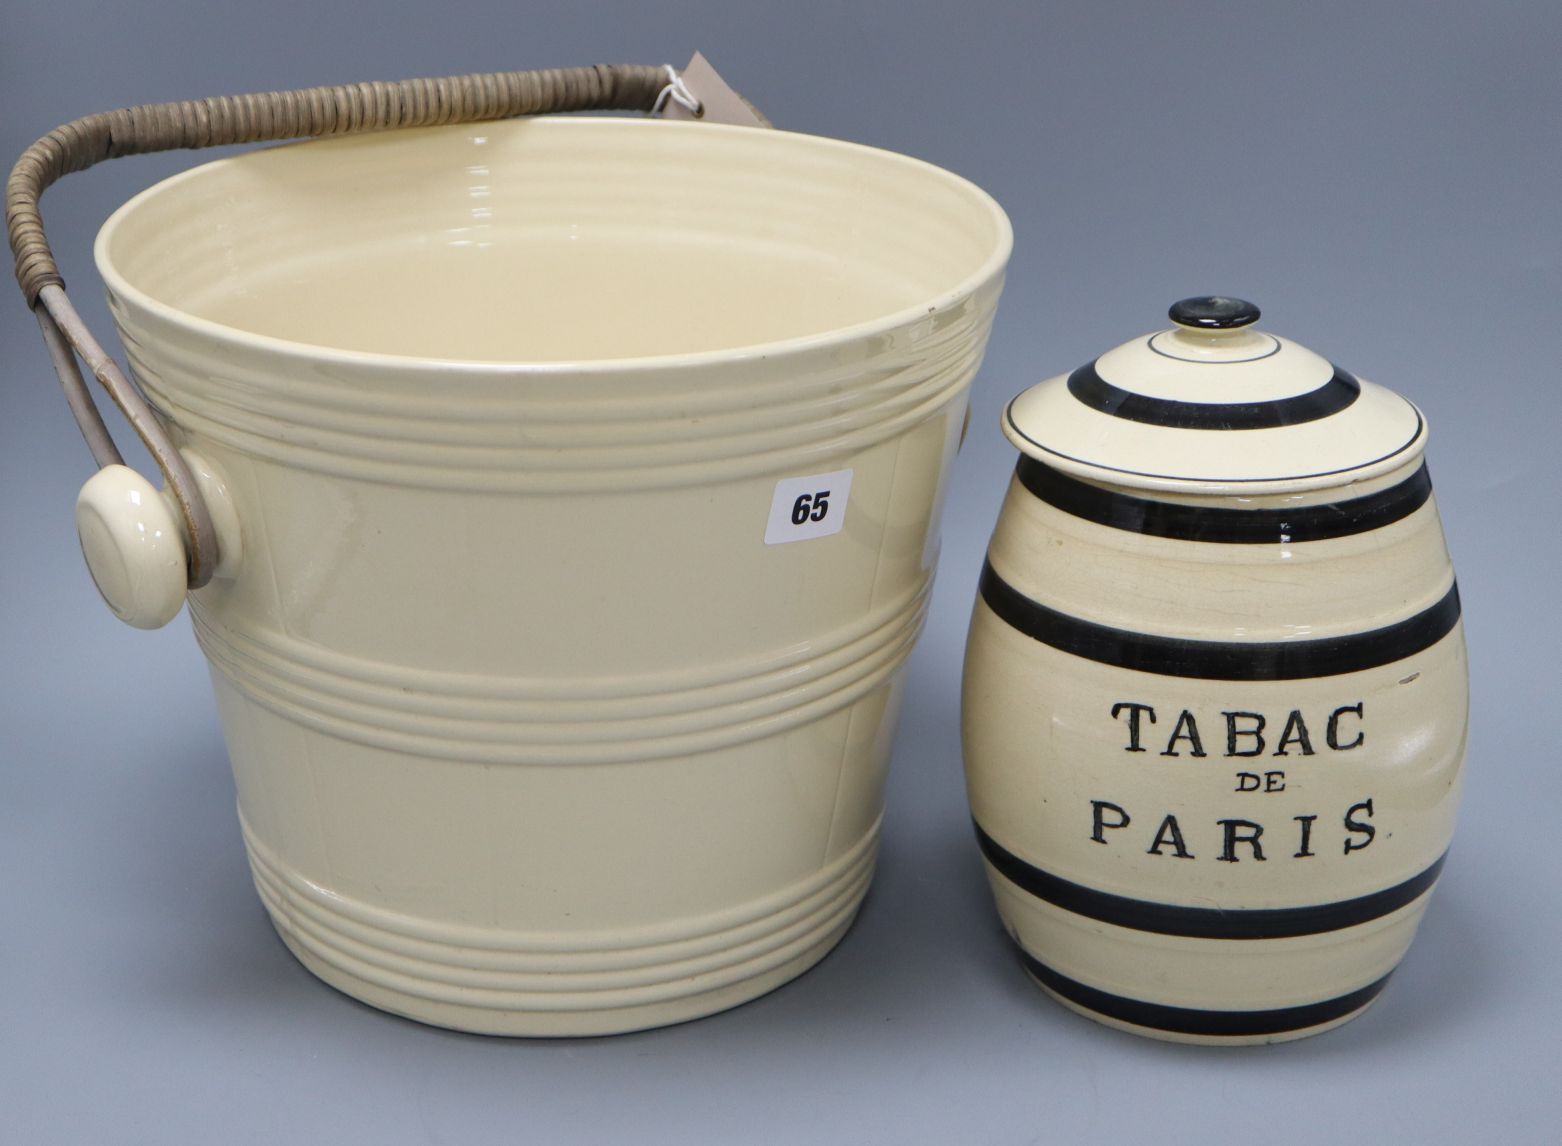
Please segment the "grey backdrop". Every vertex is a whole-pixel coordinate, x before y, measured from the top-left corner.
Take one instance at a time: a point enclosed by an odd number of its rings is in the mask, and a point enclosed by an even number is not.
[[[960,171],[995,193],[1015,222],[1015,259],[947,512],[940,584],[912,672],[893,770],[881,872],[858,924],[837,952],[801,980],[739,1010],[673,1029],[605,1040],[526,1042],[459,1036],[380,1014],[315,982],[275,940],[248,879],[205,668],[183,619],[155,635],[125,630],[100,605],[78,557],[70,507],[89,466],[20,298],[0,302],[0,577],[0,1140],[6,1143],[619,1141],[1196,1142],[1557,1141],[1559,1009],[1557,678],[1558,302],[1562,298],[1560,6],[1537,3],[861,4],[408,3],[13,0],[0,10],[0,150],[8,159],[57,121],[127,103],[348,80],[620,60],[681,63],[697,46],[782,126],[902,150]],[[981,554],[1014,456],[995,425],[1002,403],[1020,388],[1158,324],[1171,299],[1212,290],[1253,298],[1271,326],[1420,402],[1433,423],[1432,464],[1466,603],[1475,708],[1466,802],[1452,858],[1416,947],[1377,1006],[1340,1032],[1285,1047],[1239,1051],[1173,1047],[1118,1034],[1063,1012],[1028,984],[999,931],[970,836],[959,766],[957,688],[963,635]],[[106,327],[89,244],[106,213],[189,157],[121,160],[62,184],[45,203],[77,299]]]

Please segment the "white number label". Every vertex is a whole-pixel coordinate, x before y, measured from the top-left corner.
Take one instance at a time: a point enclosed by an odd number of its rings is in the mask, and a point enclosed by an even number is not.
[[[853,470],[847,470],[782,480],[777,483],[770,508],[765,538],[766,544],[777,544],[828,536],[838,532],[843,527],[852,480]]]

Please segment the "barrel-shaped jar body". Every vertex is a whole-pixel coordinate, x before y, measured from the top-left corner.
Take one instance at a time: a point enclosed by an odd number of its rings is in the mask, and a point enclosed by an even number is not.
[[[1156,1037],[1193,1042],[1272,1042],[1327,1030],[1360,1012],[1379,992],[1411,942],[1452,836],[1466,739],[1468,700],[1466,658],[1457,587],[1420,452],[1394,471],[1342,488],[1245,497],[1151,492],[1089,481],[1022,457],[992,541],[970,629],[963,701],[964,747],[970,803],[998,908],[1033,977],[1060,1002],[1103,1022]]]

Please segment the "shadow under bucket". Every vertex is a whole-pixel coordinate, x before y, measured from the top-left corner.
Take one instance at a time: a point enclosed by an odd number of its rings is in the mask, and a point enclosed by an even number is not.
[[[859,146],[778,131],[592,117],[521,120],[397,131],[273,148],[202,166],[155,186],[121,208],[100,232],[96,254],[134,375],[201,477],[225,556],[213,580],[188,598],[196,634],[211,663],[256,883],[283,939],[320,978],[375,1006],[451,1028],[516,1035],[593,1035],[685,1020],[744,1002],[819,960],[848,928],[872,874],[903,665],[923,621],[937,550],[937,508],[1002,283],[1011,232],[998,205],[971,184],[919,161]]]

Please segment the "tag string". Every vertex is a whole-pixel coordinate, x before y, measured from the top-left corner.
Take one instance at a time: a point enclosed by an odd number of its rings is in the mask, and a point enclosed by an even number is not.
[[[661,115],[669,101],[677,103],[698,119],[704,115],[704,109],[700,100],[693,95],[679,71],[670,64],[665,64],[663,68],[667,78],[667,83],[658,94],[651,112],[652,117]]]

